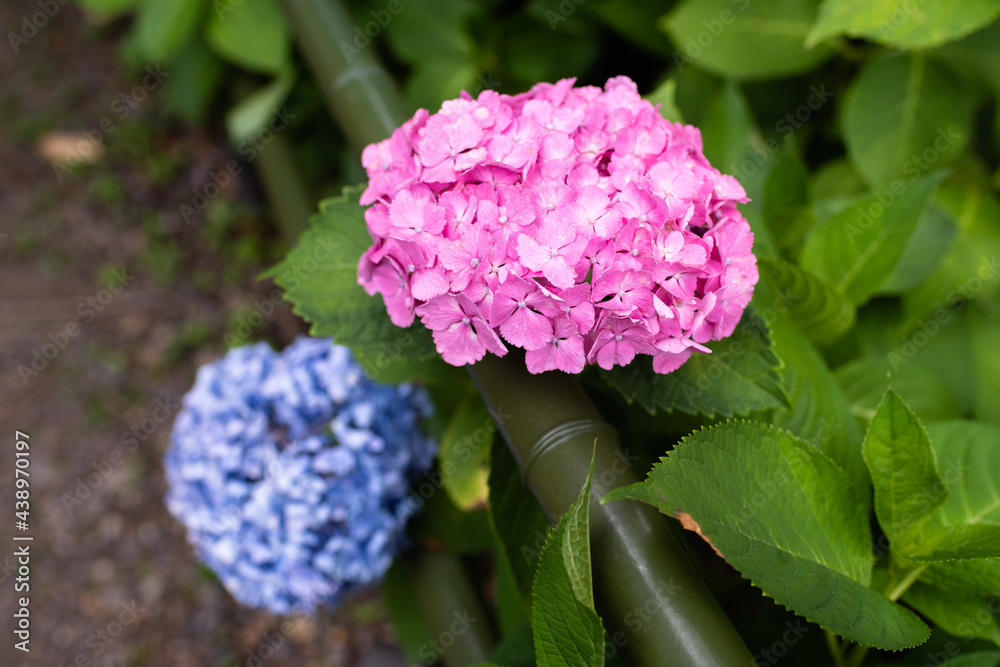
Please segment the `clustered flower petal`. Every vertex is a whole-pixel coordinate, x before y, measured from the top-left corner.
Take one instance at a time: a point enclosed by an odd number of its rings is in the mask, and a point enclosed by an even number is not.
[[[431,331],[444,360],[456,366],[476,362],[489,352],[502,357],[511,345],[526,350],[527,368],[533,373],[556,369],[575,374],[593,362],[606,369],[630,363],[637,354],[651,355],[655,372],[675,371],[695,351],[710,352],[704,343],[731,335],[749,301],[758,278],[750,228],[735,204],[749,201],[739,182],[713,168],[704,156],[697,128],[668,122],[627,77],[615,77],[600,87],[573,87],[574,79],[539,85],[515,97],[490,91],[445,102],[435,115],[421,109],[387,140],[368,146],[361,157],[370,181],[361,198],[373,244],[359,261],[359,283],[371,294],[381,294],[393,323],[406,328],[418,317]]]
[[[263,343],[233,349],[220,361],[202,367],[175,423],[165,465],[170,488],[166,500],[169,510],[187,527],[189,538],[199,555],[239,602],[281,613],[333,605],[354,589],[379,580],[404,544],[405,523],[420,504],[412,502],[409,485],[431,466],[437,445],[421,431],[419,421],[433,413],[427,392],[411,385],[387,386],[369,380],[347,350],[328,339],[300,338],[279,355]]]

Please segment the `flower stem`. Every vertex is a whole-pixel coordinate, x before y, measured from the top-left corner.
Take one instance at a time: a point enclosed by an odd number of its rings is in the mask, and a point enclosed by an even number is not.
[[[886,596],[893,602],[897,601],[916,581],[926,568],[928,564],[924,564],[903,572],[901,575],[890,579],[885,592]]]
[[[844,664],[845,667],[859,667],[863,662],[870,648],[869,646],[864,646],[859,644],[855,644],[846,657]]]
[[[556,372],[532,375],[527,372],[523,357],[511,354],[504,358],[488,356],[471,368],[471,374],[498,421],[501,430],[520,465],[522,477],[553,524],[568,510],[584,484],[596,438],[596,455],[591,503],[591,549],[597,606],[612,637],[623,637],[620,648],[628,664],[655,667],[662,665],[752,665],[750,653],[662,517],[653,507],[636,501],[621,501],[602,505],[599,500],[613,488],[640,481],[611,426],[603,421],[591,401],[571,376]],[[634,619],[641,612],[644,623],[626,623],[624,619]]]
[[[837,667],[844,667],[844,656],[843,654],[844,648],[841,644],[836,634],[830,630],[824,628],[824,634],[831,654]]]

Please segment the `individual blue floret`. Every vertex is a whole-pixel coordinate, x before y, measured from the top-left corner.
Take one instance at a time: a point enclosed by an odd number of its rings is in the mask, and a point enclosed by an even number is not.
[[[198,554],[239,602],[281,613],[336,605],[350,590],[379,581],[405,542],[404,527],[417,506],[407,501],[410,483],[425,473],[434,461],[436,443],[421,431],[420,422],[434,410],[425,389],[408,385],[386,386],[369,380],[347,350],[328,339],[300,338],[279,355],[263,343],[233,349],[221,360],[202,367],[175,423],[165,465],[169,485],[166,506],[183,523]]]

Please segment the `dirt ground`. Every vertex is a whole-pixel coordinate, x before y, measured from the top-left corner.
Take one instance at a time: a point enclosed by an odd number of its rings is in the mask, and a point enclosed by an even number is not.
[[[225,334],[288,343],[304,326],[280,303],[266,315],[273,286],[256,282],[255,276],[281,255],[280,244],[248,169],[218,197],[203,219],[187,225],[177,209],[232,157],[221,132],[190,131],[158,110],[155,87],[121,119],[121,99],[142,82],[143,72],[127,72],[120,64],[121,28],[88,25],[80,11],[68,3],[26,43],[0,45],[0,554],[0,665],[77,666],[400,665],[378,596],[374,593],[320,619],[285,619],[239,607],[209,573],[198,565],[179,525],[162,505],[166,487],[161,463],[176,408],[199,366],[225,352]],[[28,435],[30,498],[27,531],[15,526],[15,451],[18,431]],[[38,11],[37,1],[7,0],[0,5],[2,34],[21,30],[23,17]],[[30,654],[15,649],[17,597],[30,596]],[[52,155],[91,157],[101,152],[94,164],[52,164]],[[30,579],[19,577],[16,552],[28,546]],[[89,131],[91,156],[78,141]],[[31,589],[17,593],[18,578]]]

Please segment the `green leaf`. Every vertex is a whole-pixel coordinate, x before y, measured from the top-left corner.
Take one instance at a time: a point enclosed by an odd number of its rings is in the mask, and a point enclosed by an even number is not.
[[[290,36],[284,15],[276,0],[240,0],[231,4],[224,2],[212,3],[215,10],[209,17],[205,30],[207,41],[220,56],[238,66],[254,72],[276,75],[288,65],[290,56]]]
[[[904,296],[904,312],[914,328],[921,319],[933,314],[940,308],[954,305],[964,300],[984,297],[993,294],[1000,285],[1000,202],[987,186],[972,182],[953,182],[949,180],[941,185],[935,202],[951,220],[957,231],[943,258],[934,271],[922,284]]]
[[[928,436],[919,420],[897,394],[890,389],[884,395],[870,424],[862,446],[864,459],[870,471],[874,490],[875,510],[880,525],[890,541],[893,553],[908,556],[914,552],[926,534],[923,529],[934,509],[944,501],[947,491],[939,475]]]
[[[393,15],[385,28],[386,34],[393,49],[400,58],[411,64],[430,58],[447,58],[467,60],[474,50],[474,45],[465,27],[468,17],[477,12],[477,5],[469,0],[440,0],[433,3],[410,2],[405,5],[403,10]],[[368,22],[378,26],[369,13],[358,16],[358,27]],[[377,37],[381,27],[368,30]]]
[[[489,657],[497,664],[513,667],[535,667],[536,663],[533,641],[533,636],[530,623],[524,622],[518,629],[506,635]]]
[[[535,651],[539,667],[561,667],[565,665],[582,665],[597,667],[604,666],[604,629],[600,618],[594,609],[589,537],[589,510],[593,463],[592,459],[588,476],[580,495],[550,534],[541,554],[533,590],[533,624]]]
[[[278,108],[287,97],[296,78],[290,68],[284,71],[270,83],[260,88],[239,103],[227,113],[225,121],[230,141],[233,145],[237,145],[257,135],[278,112]]]
[[[794,253],[800,245],[805,235],[816,221],[809,205],[809,191],[808,174],[805,166],[795,152],[786,148],[775,159],[764,184],[762,199],[762,217],[776,246],[786,255]]]
[[[943,494],[939,492],[940,506],[924,529],[918,551],[913,557],[922,560],[936,560],[985,557],[1000,558],[1000,428],[979,422],[952,421],[932,425],[929,431],[947,492]]]
[[[686,122],[701,127],[708,108],[717,95],[720,88],[720,81],[714,76],[697,67],[691,67],[679,68],[674,77],[677,82],[677,105]]]
[[[575,599],[590,609],[594,609],[594,600],[590,548],[589,513],[591,484],[594,464],[593,457],[584,487],[579,497],[565,517],[565,523],[561,546],[563,563],[570,582]],[[541,573],[545,554],[544,550],[539,564]],[[558,524],[552,535],[559,534]],[[546,575],[536,575],[536,583],[539,576]]]
[[[214,98],[218,91],[218,84],[225,68],[224,64],[207,46],[202,39],[194,39],[188,43],[173,61],[169,79],[165,83],[165,95],[170,107],[189,123],[193,124],[203,121]]]
[[[735,175],[742,184],[748,175],[753,177],[758,174],[745,174],[744,163],[753,152],[762,153],[766,152],[761,134],[754,121],[748,102],[737,84],[730,81],[723,85],[712,99],[699,125],[702,134],[704,154],[714,166],[724,173]],[[758,177],[750,179],[763,185],[763,179]]]
[[[662,26],[669,34],[678,52],[685,60],[725,77],[740,79],[764,79],[784,77],[809,71],[828,58],[831,52],[825,45],[810,49],[803,44],[816,16],[816,3],[811,0],[778,0],[768,3],[726,0],[684,0],[662,20]]]
[[[453,413],[441,439],[438,455],[439,464],[443,477],[444,488],[457,506],[466,510],[485,503],[487,490],[487,471],[486,466],[496,427],[494,420],[478,392],[471,391]]]
[[[937,563],[930,563],[920,576],[920,580],[954,594],[982,597],[991,597],[1000,596],[1000,558],[982,558],[980,559],[956,560]]]
[[[972,307],[961,307],[954,309],[940,309],[934,316],[922,321],[917,329],[909,333],[900,328],[899,321],[885,322],[887,331],[892,333],[889,343],[893,346],[887,351],[883,351],[893,373],[903,366],[913,362],[931,371],[944,383],[961,413],[970,414],[975,413],[978,378],[979,372],[971,333]]]
[[[996,651],[979,651],[975,652],[961,654],[941,664],[940,667],[996,667],[1000,662],[1000,652]]]
[[[779,259],[764,259],[759,262],[760,273],[778,299],[787,307],[787,316],[813,344],[822,345],[831,343],[839,338],[853,326],[856,313],[852,303],[825,281],[796,265]]]
[[[550,528],[547,518],[536,499],[522,484],[518,465],[502,437],[495,437],[491,453],[489,480],[489,509],[491,525],[502,548],[501,554],[507,561],[525,599],[530,599],[539,556]]]
[[[766,594],[793,611],[853,641],[896,651],[925,641],[930,631],[913,613],[869,588],[873,563],[867,512],[858,511],[856,491],[846,474],[812,445],[777,427],[751,422],[731,421],[690,434],[653,468],[645,482],[613,491],[605,500],[628,498],[650,501],[669,517],[687,513],[723,557]]]
[[[533,645],[530,626],[530,601],[523,596],[506,556],[499,551],[503,547],[494,538],[495,597],[496,616],[501,635],[508,638],[519,633],[525,634],[522,646],[527,650],[521,653],[530,653],[530,664],[533,664]],[[497,662],[509,664],[517,661],[504,657],[499,657],[495,650],[491,657]]]
[[[721,87],[708,106],[699,124],[703,141],[704,153],[711,163],[722,172],[733,176],[742,184],[752,201],[742,206],[741,211],[750,224],[754,235],[754,253],[759,258],[776,256],[775,244],[763,220],[761,200],[772,154],[779,146],[774,139],[764,140],[752,117],[749,105],[738,85],[730,81]]]
[[[468,378],[466,370],[445,363],[438,355],[416,359],[400,356],[401,346],[382,345],[378,348],[353,346],[353,351],[356,359],[368,377],[373,380],[387,384],[400,384],[418,379],[425,384],[438,384],[450,382],[461,382]]]
[[[660,104],[659,111],[663,117],[672,122],[677,123],[683,123],[683,116],[676,103],[677,82],[673,79],[667,79],[653,91],[644,98],[654,105]]]
[[[541,14],[536,21],[522,15],[504,23],[503,32],[510,35],[506,48],[504,64],[514,77],[526,88],[540,81],[553,81],[574,76],[590,68],[601,53],[600,33],[592,23],[574,20],[576,16],[585,17],[582,13],[571,15],[567,23],[558,23],[553,30],[550,20],[539,9],[532,14]],[[561,12],[556,11],[555,15],[562,16]],[[558,7],[557,2],[551,5]]]
[[[903,596],[903,601],[926,617],[943,630],[956,637],[981,638],[1000,645],[1000,630],[995,613],[988,602],[981,597],[951,595],[932,586],[916,582]]]
[[[1000,303],[995,299],[981,299],[970,304],[969,311],[970,336],[976,373],[975,378],[975,413],[978,418],[996,425],[1000,425],[1000,354],[997,343],[1000,338]]]
[[[846,159],[838,158],[825,163],[811,175],[809,187],[809,196],[811,200],[840,199],[852,199],[865,193],[867,189],[864,183],[850,162]]]
[[[760,317],[748,309],[731,337],[710,343],[712,354],[696,353],[675,372],[667,374],[654,373],[649,359],[640,359],[626,366],[602,372],[602,377],[629,402],[636,401],[652,414],[659,408],[669,411],[677,410],[690,414],[702,414],[709,417],[743,415],[753,411],[788,405],[788,399],[782,386],[779,371],[782,361],[775,355],[768,327]]]
[[[945,0],[924,0],[918,3],[905,3],[898,0],[824,0],[815,25],[808,35],[807,45],[811,46],[831,37],[843,34],[851,37],[865,38],[902,49],[923,49],[940,45],[957,39],[992,22],[1000,13],[1000,6],[992,0],[966,0],[956,3]]]
[[[978,524],[958,526],[935,526],[933,520],[926,530],[932,531],[921,543],[918,549],[908,555],[908,559],[919,562],[929,562],[986,558],[1000,558],[1000,526],[993,524]]]
[[[457,98],[463,90],[475,92],[477,90],[479,70],[475,63],[461,58],[443,56],[422,60],[416,64],[411,75],[406,82],[406,97],[411,107],[437,110],[445,100]]]
[[[161,63],[168,61],[182,49],[195,33],[202,19],[203,13],[208,5],[202,0],[143,0],[136,22],[135,33],[139,50],[148,62]]]
[[[902,254],[895,268],[882,285],[880,291],[886,294],[904,294],[926,280],[935,270],[945,255],[955,235],[955,225],[949,216],[932,201],[925,209],[905,246]]]
[[[455,98],[463,89],[475,93],[480,81],[480,71],[475,56],[476,46],[467,28],[468,20],[482,10],[477,4],[468,0],[443,0],[433,3],[406,3],[398,13],[392,14],[385,27],[386,36],[396,54],[414,69],[405,82],[406,99],[411,107],[436,111],[444,100]],[[367,48],[369,39],[377,40],[382,29],[369,12],[357,16],[358,33],[363,28],[368,37],[354,41],[356,47]]]
[[[835,376],[851,404],[851,412],[866,424],[872,418],[884,393],[886,377],[891,373],[893,390],[902,397],[921,421],[926,424],[958,418],[962,415],[954,402],[948,387],[931,371],[917,364],[900,364],[893,370],[885,357],[874,358],[865,357],[854,360],[836,370]]]
[[[994,22],[991,26],[968,36],[961,41],[948,44],[931,52],[937,57],[941,57],[954,66],[956,70],[974,75],[986,88],[1000,93],[1000,22]]]
[[[657,18],[662,14],[664,3],[660,0],[604,0],[583,3],[580,7],[599,17],[602,25],[609,26],[626,39],[657,55],[670,57],[672,53],[671,45],[657,28]]]
[[[857,305],[862,305],[870,299],[893,272],[903,253],[905,242],[912,233],[941,175],[937,174],[905,183],[897,181],[893,190],[878,193],[861,199],[836,215],[816,226],[807,239],[800,260],[801,265],[809,267],[815,274],[831,283],[836,289]]]
[[[843,133],[849,157],[858,171],[873,188],[894,189],[896,180],[915,178],[945,166],[962,151],[970,136],[974,103],[970,93],[946,66],[919,53],[894,55],[866,64],[852,82],[845,99],[843,114]]]
[[[294,304],[294,312],[313,324],[310,332],[315,336],[335,336],[338,343],[359,351],[362,356],[384,352],[389,358],[407,360],[428,358],[436,353],[429,331],[418,324],[405,329],[397,328],[388,317],[382,299],[368,295],[357,281],[358,260],[371,244],[364,218],[364,209],[357,203],[361,188],[346,188],[341,196],[321,201],[319,213],[312,216],[309,230],[302,235],[298,244],[281,263],[262,276],[271,277],[285,290],[285,298]]]
[[[860,450],[861,433],[851,416],[848,403],[821,355],[787,319],[778,315],[767,303],[779,303],[768,301],[769,293],[758,285],[754,303],[761,304],[761,313],[770,320],[776,352],[785,363],[781,370],[782,382],[790,398],[790,407],[774,410],[773,423],[792,432],[827,455],[845,471],[857,490],[859,508],[869,508],[869,478]]]

